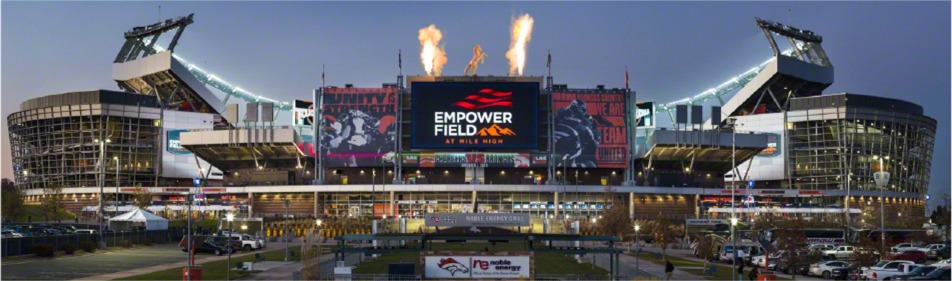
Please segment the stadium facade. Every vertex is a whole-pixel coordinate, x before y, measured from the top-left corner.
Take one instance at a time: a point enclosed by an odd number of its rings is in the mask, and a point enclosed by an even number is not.
[[[26,188],[30,204],[51,192],[44,187],[63,187],[68,210],[88,213],[97,211],[101,189],[110,198],[117,193],[122,206],[139,187],[154,193],[152,210],[173,213],[191,196],[201,200],[206,210],[237,211],[250,216],[285,214],[328,216],[418,216],[432,212],[524,212],[539,217],[596,217],[607,208],[606,188],[637,218],[669,217],[675,219],[722,216],[732,200],[748,214],[768,209],[801,215],[839,219],[844,212],[859,215],[857,207],[884,200],[887,216],[895,218],[897,213],[923,213],[937,122],[924,114],[921,106],[899,100],[847,93],[822,94],[833,81],[833,67],[820,45],[823,39],[812,32],[757,19],[774,51],[774,58],[726,83],[694,97],[670,103],[639,102],[634,91],[614,88],[570,88],[551,77],[466,77],[398,76],[395,83],[383,83],[381,87],[323,87],[297,101],[279,102],[251,94],[191,64],[173,52],[180,34],[192,22],[191,15],[133,29],[125,34],[127,40],[113,64],[114,78],[123,92],[105,90],[65,93],[26,100],[8,119],[17,186]],[[163,33],[176,31],[171,44],[165,49],[151,45]],[[873,180],[875,171],[889,171],[890,181],[882,188]],[[779,49],[773,38],[776,34],[794,43],[790,52]],[[658,127],[658,118],[671,117],[670,127]],[[274,125],[279,118],[293,119],[290,126]],[[701,106],[708,100],[720,100],[719,106]],[[728,92],[735,94],[726,102],[721,98]],[[221,99],[208,88],[224,93]]]

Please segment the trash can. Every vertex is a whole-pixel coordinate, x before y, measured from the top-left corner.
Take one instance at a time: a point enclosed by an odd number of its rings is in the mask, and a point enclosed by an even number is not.
[[[774,281],[776,280],[776,276],[773,272],[767,271],[765,271],[758,274],[757,279],[759,281]]]
[[[192,266],[191,270],[191,274],[189,272],[188,266],[183,268],[183,273],[182,280],[185,281],[189,280],[189,276],[190,275],[191,275],[191,279],[190,280],[195,281],[203,280],[202,279],[202,268],[199,266]]]

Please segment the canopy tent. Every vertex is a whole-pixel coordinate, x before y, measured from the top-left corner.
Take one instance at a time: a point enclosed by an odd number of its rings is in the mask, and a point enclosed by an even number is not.
[[[114,230],[126,229],[134,226],[143,225],[146,230],[163,230],[168,229],[168,220],[156,215],[137,208],[129,212],[117,216],[113,218],[109,219],[109,229]]]

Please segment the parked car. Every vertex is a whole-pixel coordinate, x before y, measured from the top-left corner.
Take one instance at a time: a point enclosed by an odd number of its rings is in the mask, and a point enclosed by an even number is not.
[[[23,237],[23,235],[11,229],[2,229],[4,230],[0,230],[0,236],[2,236],[2,238],[18,238]]]
[[[948,266],[944,268],[938,268],[932,271],[928,274],[924,276],[917,277],[913,277],[903,280],[948,280],[952,279],[952,275],[949,274],[952,272]]]
[[[927,258],[926,254],[921,251],[917,250],[905,250],[901,252],[893,254],[890,258],[892,260],[900,260],[913,261],[918,264],[922,264],[926,262]]]
[[[225,254],[229,250],[222,246],[213,242],[209,241],[204,241],[204,242],[197,244],[193,251],[196,253],[211,253],[215,255],[221,255]]]
[[[910,278],[924,276],[937,268],[938,267],[932,266],[917,266],[911,271],[907,273],[893,276],[890,280],[904,280]]]
[[[850,279],[850,274],[855,271],[857,276],[859,276],[859,272],[857,269],[857,263],[850,263],[845,266],[841,267],[837,267],[830,269],[830,277],[836,280],[846,280]]]
[[[205,241],[208,242],[212,242],[217,245],[219,245],[227,249],[231,252],[237,251],[238,249],[242,249],[242,243],[238,237],[213,236],[208,236]]]
[[[931,265],[931,266],[942,267],[947,267],[951,265],[952,265],[952,260],[948,259],[943,259],[945,260],[940,260],[932,264]]]
[[[818,251],[823,252],[821,251],[831,250],[836,248],[836,246],[832,244],[810,244],[805,248],[809,251]]]
[[[834,249],[823,251],[823,255],[829,257],[834,260],[839,259],[850,259],[853,255],[856,247],[850,246],[840,246]]]
[[[893,252],[900,252],[906,250],[911,250],[917,247],[912,243],[899,243],[889,248]]]
[[[77,229],[75,233],[78,234],[95,234],[97,233],[96,230],[90,229]]]
[[[947,247],[947,245],[939,243],[935,244],[931,244],[916,248],[916,250],[922,251],[922,252],[926,253],[927,257],[931,259],[936,259],[938,255],[938,251]]]
[[[901,260],[896,260],[892,261],[882,261],[872,266],[862,268],[863,272],[863,276],[867,279],[874,279],[885,278],[882,276],[886,275],[890,276],[907,273],[905,272],[899,272],[900,265],[907,264],[915,264],[911,261]]]
[[[840,268],[848,266],[848,263],[843,261],[826,261],[812,264],[809,268],[808,275],[819,276],[828,279],[832,277],[832,269],[836,268]]]
[[[786,253],[783,250],[779,251],[772,252],[768,255],[761,255],[755,256],[751,259],[751,263],[755,266],[759,267],[763,267],[767,265],[768,260],[772,260],[777,259],[781,257]]]

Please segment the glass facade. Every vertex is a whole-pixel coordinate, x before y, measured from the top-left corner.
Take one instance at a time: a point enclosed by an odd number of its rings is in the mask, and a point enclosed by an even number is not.
[[[104,186],[132,186],[154,186],[156,177],[157,143],[160,123],[159,112],[154,97],[135,94],[106,91],[68,93],[44,97],[27,101],[21,105],[21,110],[8,116],[10,143],[17,186],[24,188],[41,188],[45,186],[80,187],[98,186],[98,174],[102,165],[105,182]],[[105,139],[109,141],[103,145],[96,141]]]
[[[848,94],[818,97],[795,99],[788,114],[787,127],[790,157],[788,162],[792,186],[796,189],[816,190],[847,189],[847,184],[851,190],[879,190],[872,176],[875,172],[883,170],[891,174],[885,191],[925,194],[928,188],[935,135],[936,123],[934,119],[922,115],[922,108],[917,105],[897,100]]]

